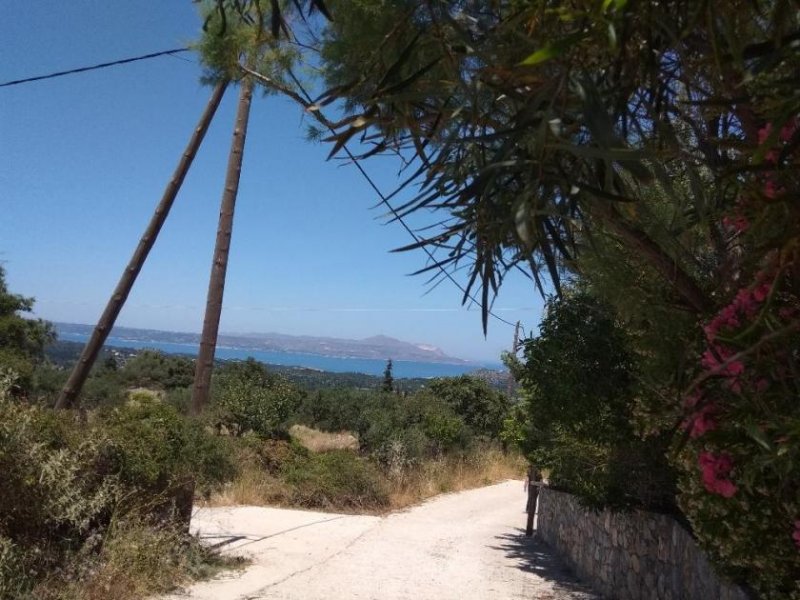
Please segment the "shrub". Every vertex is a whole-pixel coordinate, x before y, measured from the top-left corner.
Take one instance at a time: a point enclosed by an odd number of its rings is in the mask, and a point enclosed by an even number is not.
[[[739,289],[729,303],[705,325],[706,341],[688,393],[683,396],[683,420],[675,444],[681,470],[681,505],[703,547],[710,552],[729,573],[749,583],[765,599],[800,599],[800,405],[797,400],[800,368],[800,265],[782,265],[776,261],[759,272],[753,285]]]
[[[534,464],[551,472],[551,483],[576,494],[592,506],[636,506],[674,510],[674,478],[665,458],[667,444],[657,437],[640,438],[634,433],[631,421],[635,402],[634,389],[635,364],[626,332],[617,324],[612,308],[584,291],[570,290],[562,299],[549,301],[538,337],[524,341],[525,365],[520,369],[522,393],[528,413],[521,427],[512,420],[506,434],[512,438],[524,431],[522,446]],[[638,479],[631,474],[648,475]]]
[[[5,376],[0,384],[0,470],[4,475],[3,492],[0,496],[0,570],[2,598],[17,598],[19,592],[61,564],[67,556],[95,538],[93,534],[107,525],[122,490],[117,477],[106,470],[102,455],[102,443],[83,428],[79,429],[62,414],[14,402],[10,397],[11,377]]]
[[[215,485],[230,478],[233,474],[233,467],[225,440],[208,434],[198,422],[182,417],[174,407],[149,394],[136,392],[126,404],[100,416],[103,433],[107,438],[108,452],[114,468],[125,484],[144,490],[149,494],[174,490],[189,481],[195,481],[201,488]]]
[[[758,591],[758,597],[767,600],[797,600],[800,596],[800,544],[797,540],[800,528],[788,515],[800,515],[800,506],[797,495],[785,497],[781,494],[771,495],[768,490],[777,488],[777,474],[766,472],[761,475],[755,488],[741,487],[731,497],[709,492],[704,483],[701,469],[698,465],[700,454],[709,455],[708,451],[687,450],[682,453],[683,471],[680,480],[680,502],[701,545],[732,579],[747,582]],[[731,464],[745,465],[750,456],[740,454],[728,446],[724,457],[731,457]]]
[[[298,451],[292,459],[283,465],[281,472],[286,482],[293,486],[293,502],[302,506],[326,508],[378,508],[388,504],[388,497],[379,470],[367,460],[347,450],[334,450],[329,452],[316,454],[305,451]]]
[[[379,395],[375,392],[348,388],[334,388],[318,390],[304,398],[295,415],[295,419],[299,422],[326,431],[340,431],[345,430],[354,431],[358,429],[362,412],[372,404]]]
[[[410,465],[423,459],[436,456],[444,452],[467,448],[472,440],[471,431],[450,405],[430,392],[421,391],[413,395],[405,397],[394,394],[379,394],[374,396],[361,412],[357,429],[362,451],[372,454],[384,465],[392,464],[396,469],[398,464]]]
[[[494,439],[498,439],[510,407],[510,402],[505,395],[492,389],[484,379],[463,375],[459,377],[436,379],[429,387],[431,394],[438,398],[451,408],[473,431],[475,435],[481,435]]]
[[[191,358],[174,355],[168,355],[156,350],[143,350],[127,362],[124,367],[119,373],[122,382],[129,387],[152,387],[164,390],[189,387],[192,383],[194,376],[194,362]]]
[[[197,425],[181,418],[174,409],[149,396],[137,397],[128,404],[101,415],[90,415],[89,424],[77,423],[71,413],[20,403],[10,397],[11,376],[0,376],[0,469],[4,475],[3,492],[0,496],[0,598],[23,598],[33,586],[35,598],[67,598],[69,590],[82,588],[95,572],[80,565],[102,565],[111,560],[109,552],[123,542],[115,536],[135,524],[144,534],[155,536],[139,550],[152,552],[152,541],[174,526],[171,506],[175,496],[174,487],[195,475],[203,485],[215,484],[232,472],[221,440],[207,434]],[[75,591],[75,598],[86,597]],[[117,563],[125,562],[120,554]]]
[[[213,407],[213,418],[219,427],[223,427],[235,437],[250,431],[262,436],[271,437],[285,435],[287,422],[291,415],[302,402],[303,392],[284,377],[269,373],[263,365],[251,358],[244,362],[225,365],[220,371],[214,384]]]
[[[32,585],[35,574],[33,570],[36,561],[34,556],[26,556],[19,546],[8,537],[0,536],[0,600],[11,600],[21,598]]]
[[[468,436],[464,422],[457,416],[453,414],[448,414],[443,411],[432,411],[425,415],[422,425],[422,431],[435,447],[435,452],[440,454],[455,448],[466,446]]]

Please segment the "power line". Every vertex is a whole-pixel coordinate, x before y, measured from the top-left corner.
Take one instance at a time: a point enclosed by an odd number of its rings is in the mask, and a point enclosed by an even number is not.
[[[59,72],[1,83],[0,87],[6,87],[43,80],[110,67],[158,57],[166,55],[174,55],[180,53],[189,51],[191,49],[185,47],[157,52],[139,56],[108,62],[90,66],[77,68]]]
[[[344,144],[343,148],[348,157],[353,163],[364,178],[379,197],[381,201],[401,224],[408,234],[413,238],[416,243],[420,243],[420,238],[406,222],[373,180],[366,172],[358,160]],[[468,293],[464,286],[453,277],[451,273],[438,263],[430,250],[424,246],[420,246],[432,261],[436,264],[443,275],[449,280],[468,298],[476,305],[481,305],[473,296]],[[313,100],[290,68],[286,70],[309,104],[313,104]],[[503,323],[516,328],[517,324],[504,319],[487,308],[487,314]],[[335,134],[335,132],[325,119],[325,124],[331,132]],[[254,74],[250,69],[244,69],[247,73]],[[313,115],[319,116],[316,110]]]
[[[143,55],[59,72],[0,83],[0,88],[49,79],[121,65],[167,55],[173,55],[189,51],[190,48],[183,47]],[[417,243],[421,240],[396,210],[364,169],[358,160],[345,145],[343,149],[361,174],[396,219]],[[443,266],[438,265],[440,271],[450,281],[468,298],[475,304],[480,304],[473,296],[468,294],[464,286],[460,283]],[[289,70],[290,75],[310,105],[314,101],[293,73]],[[488,314],[499,321],[516,328],[516,323],[511,322],[499,316],[490,310],[486,310]],[[437,262],[430,250],[422,245],[423,250],[433,262]]]

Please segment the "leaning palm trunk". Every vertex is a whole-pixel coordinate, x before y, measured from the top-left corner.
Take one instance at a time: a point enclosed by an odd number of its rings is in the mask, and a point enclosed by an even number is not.
[[[61,409],[73,406],[92,367],[123,306],[162,227],[200,146],[222,98],[228,82],[222,80],[215,87],[207,105],[149,223],[102,314],[57,400],[55,407]]]
[[[235,124],[221,204],[218,228],[211,270],[203,328],[196,368],[191,401],[191,413],[197,416],[201,413],[208,399],[220,319],[235,207],[243,158],[253,87],[253,82],[249,76],[242,81]]]

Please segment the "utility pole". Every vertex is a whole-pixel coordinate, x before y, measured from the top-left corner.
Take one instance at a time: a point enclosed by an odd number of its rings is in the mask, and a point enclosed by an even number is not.
[[[150,221],[106,306],[57,400],[54,408],[61,409],[72,408],[92,367],[124,304],[167,217],[184,180],[203,140],[227,87],[228,83],[225,79],[216,85],[202,115]]]

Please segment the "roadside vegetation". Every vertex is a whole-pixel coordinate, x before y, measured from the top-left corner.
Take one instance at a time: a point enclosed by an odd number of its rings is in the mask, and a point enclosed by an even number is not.
[[[170,589],[181,582],[238,565],[203,548],[186,530],[193,500],[215,504],[264,504],[336,511],[378,513],[416,503],[435,494],[478,486],[521,475],[524,470],[519,454],[500,451],[499,433],[509,408],[508,399],[483,381],[467,377],[430,381],[415,394],[398,392],[390,370],[374,389],[339,388],[306,390],[254,360],[223,363],[215,370],[209,407],[200,418],[189,416],[193,360],[145,350],[119,364],[111,354],[95,365],[87,381],[79,411],[54,410],[52,406],[69,371],[45,358],[44,349],[54,338],[48,323],[23,319],[20,313],[31,308],[34,301],[9,293],[0,270],[0,337],[4,353],[0,358],[0,466],[5,478],[0,503],[0,599],[37,598],[59,600],[107,598],[132,599]]]
[[[763,600],[800,599],[800,179],[800,78],[799,63],[800,17],[795,4],[781,0],[671,0],[662,2],[602,1],[495,3],[330,1],[335,18],[320,43],[327,89],[311,108],[319,112],[336,99],[345,103],[351,114],[332,125],[331,154],[344,157],[347,140],[367,140],[366,156],[401,154],[403,173],[401,215],[418,225],[421,238],[404,249],[426,248],[442,268],[465,276],[464,303],[481,302],[484,328],[497,326],[491,307],[507,273],[525,271],[543,295],[552,293],[539,336],[534,329],[514,360],[525,406],[516,407],[508,436],[520,440],[530,458],[550,468],[552,482],[578,493],[592,506],[645,506],[678,514],[719,569]],[[446,279],[428,259],[420,270],[438,282]]]
[[[50,408],[65,373],[41,362],[42,347],[53,337],[48,324],[18,317],[33,301],[8,293],[0,271],[0,366],[3,370],[0,460],[8,477],[0,517],[0,594],[63,597],[74,586],[124,585],[126,568],[134,581],[147,581],[152,554],[141,555],[141,536],[153,536],[181,566],[195,547],[174,531],[184,522],[192,491],[213,501],[268,502],[341,510],[383,510],[511,471],[496,449],[502,444],[519,448],[561,488],[575,492],[591,507],[648,508],[678,515],[721,570],[762,600],[800,600],[800,173],[799,14],[787,0],[630,2],[626,0],[502,3],[310,0],[307,19],[290,14],[300,3],[209,1],[200,51],[207,81],[240,83],[242,108],[256,85],[296,100],[321,125],[310,136],[332,144],[331,156],[347,153],[348,140],[362,139],[366,159],[379,153],[402,158],[402,191],[416,190],[391,218],[413,216],[422,236],[403,250],[429,249],[425,271],[434,284],[453,274],[464,276],[463,301],[480,303],[484,330],[493,318],[492,303],[508,271],[524,270],[542,294],[552,290],[543,322],[507,360],[520,386],[515,403],[471,377],[442,380],[404,394],[388,372],[381,385],[368,389],[306,389],[252,361],[221,365],[206,386],[214,361],[205,361],[191,420],[188,416],[194,368],[189,360],[145,352],[122,365],[108,359],[95,364],[83,390],[80,410],[55,415]],[[294,71],[309,47],[321,74],[312,101]],[[290,25],[301,30],[298,44],[280,44]],[[222,286],[216,284],[212,320],[218,320]],[[331,107],[344,107],[348,114],[326,119]]]

